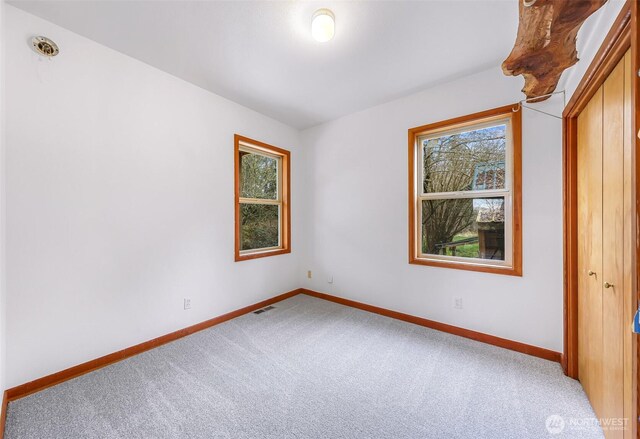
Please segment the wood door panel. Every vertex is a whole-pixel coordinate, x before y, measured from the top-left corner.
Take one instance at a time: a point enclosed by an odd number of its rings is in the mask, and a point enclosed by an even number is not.
[[[634,361],[636,353],[630,326],[635,308],[633,293],[635,286],[633,271],[635,266],[634,247],[635,228],[633,218],[635,196],[633,166],[635,162],[631,125],[631,57],[627,53],[613,70],[577,119],[578,284],[578,361],[579,377],[598,418],[602,419],[606,439],[631,439],[635,428],[629,423],[635,421],[634,380]],[[627,429],[608,428],[620,419],[627,418]]]
[[[603,91],[601,86],[578,117],[577,137],[578,155],[577,177],[578,189],[578,326],[579,377],[596,413],[602,413],[603,391],[602,382],[602,266],[602,121]],[[589,271],[596,273],[590,276]]]
[[[614,285],[602,288],[603,356],[602,411],[597,413],[599,417],[607,419],[622,418],[624,411],[624,326],[624,235],[624,84],[624,59],[613,70],[603,85],[603,155],[602,168],[603,244],[602,253],[603,267],[600,282]],[[605,429],[605,438],[623,438],[623,430]]]

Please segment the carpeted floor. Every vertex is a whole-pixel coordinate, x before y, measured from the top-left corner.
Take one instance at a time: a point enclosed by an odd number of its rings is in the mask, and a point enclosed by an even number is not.
[[[6,439],[30,438],[259,438],[387,438],[391,439],[504,438],[603,438],[602,430],[587,421],[595,416],[579,383],[564,377],[558,364],[306,296],[299,295],[279,303],[268,312],[243,316],[8,404]],[[550,435],[546,419],[557,414],[549,428],[555,433],[565,422],[562,433]]]

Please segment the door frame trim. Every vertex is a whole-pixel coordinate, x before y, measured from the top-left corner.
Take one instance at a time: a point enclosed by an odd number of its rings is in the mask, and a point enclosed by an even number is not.
[[[625,4],[563,112],[563,186],[564,270],[564,348],[561,363],[565,374],[575,379],[578,379],[578,327],[577,323],[578,311],[578,261],[577,198],[577,118],[587,104],[631,46],[631,2],[637,3],[635,0],[628,0]]]
[[[632,74],[632,99],[631,108],[632,132],[636,134],[640,125],[640,112],[636,111],[640,103],[640,80],[637,73],[640,69],[640,33],[638,29],[640,13],[640,0],[627,0],[563,112],[563,192],[564,300],[564,346],[561,362],[565,375],[578,380],[578,241],[577,178],[577,119],[579,115],[628,50],[631,49]],[[640,283],[640,227],[634,227],[636,236],[634,285],[635,291],[634,297],[636,308],[640,297],[638,287]],[[636,176],[640,174],[640,154],[636,154],[633,170],[635,183],[635,222],[640,216],[640,183]],[[637,367],[640,362],[640,350],[636,349],[636,357],[633,365],[632,374],[635,379],[635,419],[638,420],[640,372]],[[640,433],[637,421],[632,425],[639,439]],[[638,151],[638,136],[634,136],[635,143],[634,150]],[[634,340],[634,346],[637,346],[637,336]]]

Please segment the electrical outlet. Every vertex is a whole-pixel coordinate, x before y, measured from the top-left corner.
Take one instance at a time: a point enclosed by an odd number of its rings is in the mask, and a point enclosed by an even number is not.
[[[310,279],[312,278],[312,272],[310,269],[307,273],[307,278]]]
[[[454,309],[463,309],[463,299],[461,298],[455,298],[454,301]]]
[[[191,299],[189,298],[184,298],[184,310],[192,309],[191,308]]]
[[[329,276],[327,280],[328,283],[331,284],[333,283],[333,276]]]

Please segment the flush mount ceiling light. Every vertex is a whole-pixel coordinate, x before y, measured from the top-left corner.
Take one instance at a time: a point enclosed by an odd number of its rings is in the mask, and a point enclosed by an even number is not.
[[[333,12],[328,9],[319,9],[314,14],[312,20],[312,35],[315,40],[319,42],[326,42],[330,40],[334,37],[335,29],[335,18]]]

